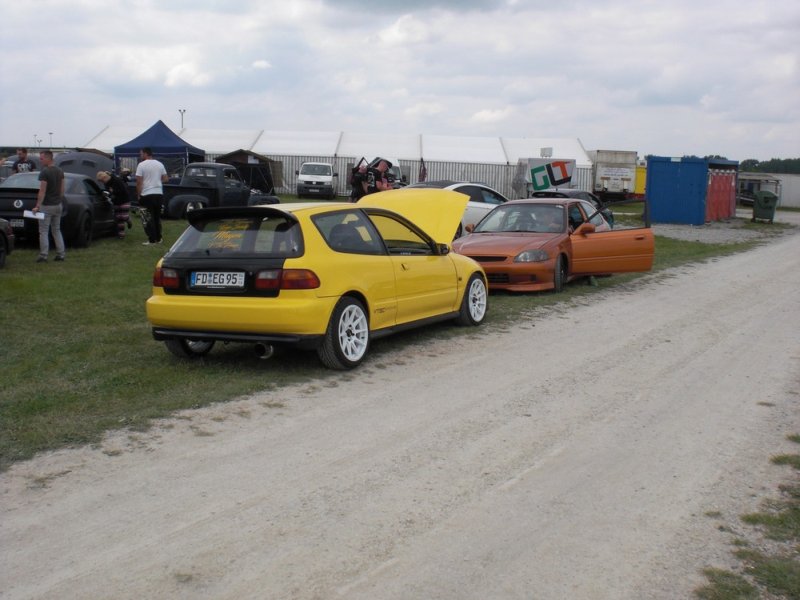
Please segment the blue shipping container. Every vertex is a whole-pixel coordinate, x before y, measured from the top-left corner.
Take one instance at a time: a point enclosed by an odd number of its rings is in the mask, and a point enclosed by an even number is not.
[[[654,223],[681,223],[689,225],[702,225],[707,221],[735,215],[735,206],[729,208],[725,199],[714,198],[709,206],[709,196],[713,177],[710,169],[720,170],[734,178],[739,162],[721,159],[709,159],[692,157],[672,158],[661,156],[652,156],[647,159],[647,182],[645,194],[650,211],[650,220]]]
[[[646,200],[649,206],[651,222],[701,225],[705,223],[705,204],[708,176],[708,162],[701,158],[675,158],[650,156],[647,161]]]

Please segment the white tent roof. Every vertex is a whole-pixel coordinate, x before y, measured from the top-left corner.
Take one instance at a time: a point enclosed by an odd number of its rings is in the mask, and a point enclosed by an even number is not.
[[[342,132],[309,132],[287,131],[272,131],[266,130],[251,150],[262,155],[334,156]]]
[[[454,136],[390,133],[362,133],[331,131],[323,132],[264,130],[221,130],[186,128],[176,133],[187,142],[203,150],[210,155],[220,155],[239,150],[249,150],[262,155],[366,157],[369,161],[376,156],[404,160],[417,160],[495,164],[516,164],[519,159],[541,157],[543,148],[551,148],[553,158],[575,159],[577,166],[591,166],[591,161],[578,138],[511,138]],[[88,141],[84,146],[112,153],[115,147],[133,139],[148,128],[140,126],[108,126]]]
[[[225,154],[241,149],[250,151],[264,131],[258,129],[248,130],[221,130],[186,128],[177,133],[183,140],[211,154]],[[217,149],[227,148],[223,151]],[[216,150],[208,150],[212,147]]]
[[[473,137],[451,136],[432,135],[423,137],[423,157],[427,160],[458,162],[502,164],[508,162],[503,149],[501,138],[493,137]]]
[[[423,136],[416,134],[405,134],[389,133],[371,134],[344,132],[342,138],[337,155],[342,156],[350,156],[357,159],[363,156],[369,161],[378,156],[390,159],[398,159],[418,160],[421,156],[421,141]]]

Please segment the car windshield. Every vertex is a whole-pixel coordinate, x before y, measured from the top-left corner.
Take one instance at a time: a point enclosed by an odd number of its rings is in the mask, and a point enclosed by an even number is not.
[[[40,185],[38,178],[40,172],[31,172],[27,173],[13,174],[0,183],[0,187],[37,190],[39,189]]]
[[[538,204],[522,204],[507,204],[499,206],[491,211],[474,229],[475,233],[521,232],[542,233],[558,233],[563,232],[565,227],[564,208],[560,205]]]
[[[331,175],[331,166],[326,164],[303,164],[301,167],[300,174],[309,175],[324,175],[326,176]]]
[[[193,223],[184,232],[169,252],[169,256],[174,257],[291,257],[301,256],[303,251],[300,227],[297,223],[280,216],[246,216],[248,217],[210,218]]]

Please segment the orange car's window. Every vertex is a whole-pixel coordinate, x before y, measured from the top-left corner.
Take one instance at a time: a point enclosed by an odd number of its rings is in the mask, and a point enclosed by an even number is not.
[[[507,203],[494,209],[479,225],[474,231],[478,233],[505,232],[554,233],[564,231],[564,211],[561,205],[552,205],[520,203],[519,204]]]
[[[581,205],[587,217],[590,217],[589,222],[596,226],[600,226],[604,224],[604,220],[602,216],[593,205],[586,201],[582,201]]]
[[[568,208],[569,222],[569,226],[574,229],[581,225],[584,221],[584,216],[579,208],[577,203],[571,203]]]

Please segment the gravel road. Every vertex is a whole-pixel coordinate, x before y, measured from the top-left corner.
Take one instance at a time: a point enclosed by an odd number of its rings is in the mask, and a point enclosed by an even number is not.
[[[369,360],[358,370],[200,410],[187,411],[145,433],[115,432],[98,447],[48,453],[0,474],[0,598],[392,599],[689,599],[706,566],[731,567],[730,539],[711,512],[732,523],[773,493],[787,472],[768,461],[773,454],[797,451],[784,436],[800,432],[800,233],[791,233],[751,251],[650,276],[629,285],[542,310],[505,332],[480,328],[456,340],[434,341]]]

